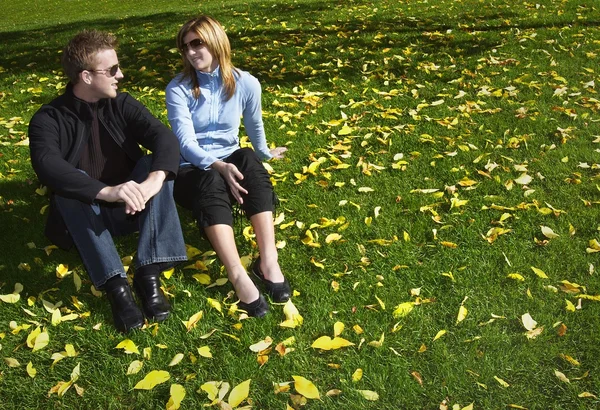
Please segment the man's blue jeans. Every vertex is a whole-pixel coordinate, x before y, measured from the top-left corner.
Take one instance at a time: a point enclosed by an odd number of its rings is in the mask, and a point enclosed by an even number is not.
[[[187,260],[186,251],[179,218],[173,197],[173,181],[166,181],[160,191],[147,202],[144,210],[134,215],[126,215],[124,203],[108,203],[95,201],[92,205],[77,200],[54,195],[57,207],[62,216],[90,278],[96,288],[100,290],[107,280],[116,275],[127,277],[120,257],[113,241],[113,236],[127,235],[139,231],[139,235],[135,267],[162,262],[174,262]],[[136,165],[131,175],[131,179],[139,183],[145,180],[150,171],[151,156],[144,156]]]

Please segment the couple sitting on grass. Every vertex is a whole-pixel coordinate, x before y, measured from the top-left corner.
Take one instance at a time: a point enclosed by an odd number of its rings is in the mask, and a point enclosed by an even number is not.
[[[261,88],[257,78],[232,66],[230,43],[221,25],[211,17],[202,16],[186,22],[181,28],[176,39],[183,61],[184,71],[170,82],[166,91],[168,117],[172,131],[129,94],[116,92],[123,76],[116,52],[116,38],[110,34],[96,31],[84,31],[76,35],[64,49],[62,60],[64,72],[69,80],[65,93],[40,108],[30,121],[29,132],[31,163],[38,177],[52,191],[46,234],[57,246],[68,250],[74,244],[95,287],[104,290],[110,303],[115,326],[121,333],[143,326],[145,319],[161,321],[169,316],[171,307],[160,287],[160,273],[187,259],[185,246],[175,202],[192,211],[199,228],[210,242],[224,266],[239,299],[238,306],[250,316],[262,317],[270,307],[241,264],[233,232],[232,202],[236,201],[252,223],[260,254],[251,268],[273,302],[284,302],[290,298],[290,286],[280,269],[274,235],[273,214],[274,196],[272,183],[260,160],[283,157],[286,148],[268,149],[261,114]],[[112,237],[139,232],[132,284],[142,309],[134,299]],[[241,116],[254,149],[240,148],[238,136]],[[150,151],[152,155],[144,155],[140,145]]]

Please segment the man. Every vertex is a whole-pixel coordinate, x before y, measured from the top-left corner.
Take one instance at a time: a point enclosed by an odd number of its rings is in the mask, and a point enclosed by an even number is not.
[[[158,321],[166,319],[171,307],[160,288],[160,273],[187,258],[177,211],[172,197],[173,181],[178,169],[179,159],[178,141],[172,132],[140,103],[128,94],[117,92],[118,84],[123,77],[115,49],[117,45],[114,35],[97,31],[83,31],[74,37],[64,49],[62,60],[63,69],[69,80],[65,93],[40,108],[30,121],[29,130],[31,163],[40,181],[52,191],[46,234],[57,246],[67,249],[74,244],[95,287],[105,291],[111,306],[115,327],[123,333],[144,325],[144,317]],[[113,241],[113,236],[128,234],[139,231],[133,286],[142,306],[143,314],[133,299],[124,268]],[[139,144],[151,151],[152,155],[144,156]]]

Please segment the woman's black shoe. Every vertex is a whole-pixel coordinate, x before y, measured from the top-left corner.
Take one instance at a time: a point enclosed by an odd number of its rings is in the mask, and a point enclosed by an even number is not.
[[[134,276],[133,283],[134,289],[139,299],[145,316],[150,320],[155,320],[158,322],[165,320],[170,314],[171,306],[167,300],[160,286],[160,272],[146,272],[142,268],[138,268]]]
[[[105,292],[110,303],[115,327],[122,333],[126,333],[133,329],[142,327],[144,323],[144,316],[135,302],[129,285],[125,283],[126,284],[114,287]]]
[[[259,318],[265,316],[269,310],[269,306],[262,294],[259,294],[259,298],[250,303],[246,303],[239,301],[237,305],[239,310],[244,310],[249,316],[253,317],[257,317]]]
[[[259,279],[260,279],[264,286],[267,293],[274,303],[281,303],[285,302],[289,300],[291,296],[291,288],[289,283],[285,277],[283,282],[274,283],[265,278],[260,268],[260,256],[254,263],[252,269],[253,274]]]

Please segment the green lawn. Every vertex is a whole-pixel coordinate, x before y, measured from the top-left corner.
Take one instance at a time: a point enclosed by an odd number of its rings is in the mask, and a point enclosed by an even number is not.
[[[261,409],[309,408],[318,409],[453,409],[474,408],[581,409],[600,408],[600,292],[598,207],[600,203],[600,68],[600,8],[595,0],[518,2],[510,0],[364,1],[188,1],[24,1],[4,3],[0,31],[0,295],[10,295],[18,282],[24,286],[16,303],[0,302],[0,395],[3,408],[165,408],[173,390],[186,389],[181,408],[199,408],[209,403],[207,382],[225,382],[233,388],[250,378],[249,395],[240,405]],[[231,285],[210,286],[197,280],[208,274],[212,285],[225,274],[187,212],[180,212],[186,242],[200,252],[163,281],[174,309],[169,321],[123,336],[112,327],[108,302],[91,293],[89,280],[76,253],[49,249],[43,231],[47,198],[30,167],[26,125],[35,111],[64,89],[59,53],[68,39],[85,27],[111,31],[120,38],[119,58],[125,75],[123,86],[166,122],[163,88],[180,69],[174,38],[181,23],[201,12],[215,16],[226,27],[233,47],[235,65],[256,75],[262,83],[265,126],[270,143],[289,146],[286,159],[269,163],[280,203],[276,216],[281,265],[297,293],[292,300],[305,321],[295,328],[282,327],[284,306],[274,305],[267,319],[240,320],[229,312]],[[322,335],[332,337],[345,324],[340,336],[354,345],[328,351],[311,347]],[[150,390],[133,389],[152,370],[169,372],[169,379]],[[244,258],[257,252],[243,220],[239,224],[239,249]],[[135,237],[118,242],[123,258],[135,253]],[[269,351],[258,354],[249,347],[269,336],[273,341]],[[60,394],[51,390],[70,380],[77,365],[77,385]],[[321,399],[310,398],[298,375],[312,382]],[[129,338],[140,352],[128,354],[115,346]],[[201,310],[204,316],[189,331],[183,322]],[[72,272],[60,280],[55,272],[61,263]],[[127,375],[131,362],[144,363],[139,373]],[[277,344],[294,337],[286,355]],[[209,347],[213,358],[203,357],[197,348]]]

